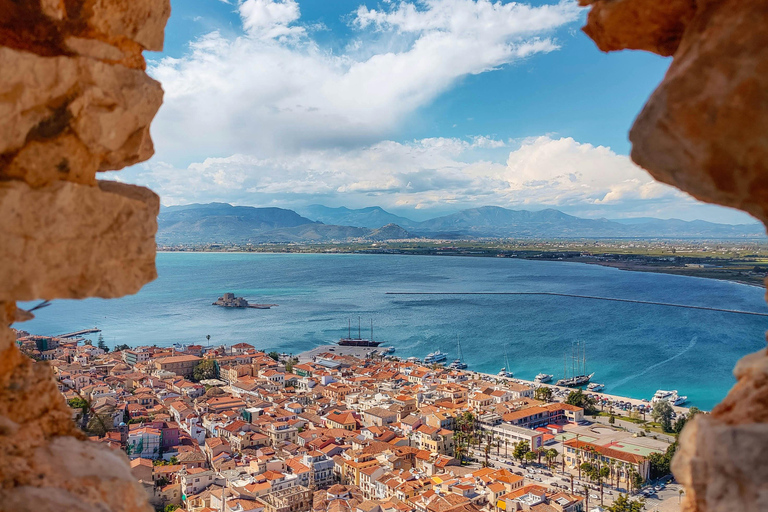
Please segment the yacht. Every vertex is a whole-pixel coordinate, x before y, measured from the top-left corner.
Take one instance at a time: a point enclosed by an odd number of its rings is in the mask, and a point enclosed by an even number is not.
[[[551,381],[553,377],[553,375],[544,373],[540,373],[538,374],[537,374],[534,380],[539,383],[546,383]]]
[[[463,355],[458,335],[457,336],[457,358],[448,365],[449,368],[454,369],[460,370],[465,369],[469,366],[463,361]]]
[[[412,357],[414,356],[406,358],[408,359],[405,360],[410,363],[420,363],[420,360],[416,357]]]
[[[391,347],[386,347],[382,349],[382,354],[390,354],[395,352],[395,347],[389,346]]]
[[[678,406],[684,404],[687,400],[687,396],[679,395],[677,390],[657,390],[652,399],[651,400],[652,403],[656,403],[662,401],[666,401],[673,405]]]
[[[603,391],[605,387],[604,384],[595,383],[591,383],[587,386],[587,390],[590,391],[595,392],[599,392]]]
[[[435,364],[443,362],[447,360],[447,356],[439,350],[434,352],[427,355],[424,359],[424,364]]]
[[[500,377],[511,378],[513,377],[513,373],[511,371],[507,371],[507,367],[508,369],[510,367],[506,350],[505,351],[505,367],[502,367],[498,374],[496,374]]]

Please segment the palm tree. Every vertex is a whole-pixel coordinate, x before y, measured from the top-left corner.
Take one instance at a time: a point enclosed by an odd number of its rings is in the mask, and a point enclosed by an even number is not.
[[[603,504],[603,494],[604,488],[603,483],[604,479],[610,475],[610,471],[608,467],[604,466],[598,469],[597,473],[597,477],[600,488],[600,495],[601,507]]]
[[[206,336],[207,342],[207,346],[210,346],[210,341],[211,335],[209,334],[207,335]]]

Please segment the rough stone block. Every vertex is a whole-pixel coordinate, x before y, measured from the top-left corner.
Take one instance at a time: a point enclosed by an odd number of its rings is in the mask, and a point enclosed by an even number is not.
[[[592,7],[583,31],[596,43],[599,49],[606,52],[626,49],[643,50],[665,56],[673,55],[679,44],[687,25],[693,17],[696,7],[696,0],[580,0],[581,5],[591,5]]]
[[[95,187],[60,181],[42,188],[32,188],[21,181],[0,182],[0,262],[0,301],[97,297],[110,298],[136,293],[142,285],[156,278],[155,261],[155,239],[160,200],[154,193],[145,188],[113,182],[102,181]]]
[[[632,159],[659,180],[677,187],[702,200],[745,210],[765,222],[768,216],[768,32],[756,28],[768,25],[768,3],[762,0],[700,0],[694,17],[688,25],[666,76],[638,117],[630,133]]]
[[[0,47],[0,131],[0,178],[23,179],[33,186],[41,186],[57,180],[68,180],[83,183],[93,183],[96,170],[115,170],[147,159],[153,154],[153,148],[149,133],[149,125],[162,102],[162,87],[142,71],[83,57],[44,57],[31,53]]]

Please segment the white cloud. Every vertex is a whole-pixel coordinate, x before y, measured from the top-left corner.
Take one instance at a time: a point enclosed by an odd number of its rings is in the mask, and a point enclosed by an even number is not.
[[[619,215],[629,212],[639,204],[648,212],[694,204],[689,198],[671,187],[657,183],[625,156],[615,154],[609,148],[580,143],[570,138],[537,137],[524,140],[503,159],[488,158],[489,152],[498,154],[501,142],[488,137],[478,136],[466,140],[451,138],[428,138],[405,143],[385,141],[361,148],[304,150],[293,154],[266,157],[239,154],[224,158],[209,158],[179,170],[167,164],[144,164],[135,179],[160,192],[164,204],[217,201],[266,206],[296,207],[312,203],[361,207],[377,204],[387,208],[441,211],[487,205],[532,209],[552,207],[583,215]]]
[[[538,7],[485,0],[429,0],[393,3],[386,10],[359,9],[351,15],[351,23],[359,33],[342,54],[334,54],[320,47],[300,23],[300,10],[295,0],[243,0],[237,5],[245,35],[230,39],[215,31],[191,43],[189,53],[180,59],[166,58],[151,67],[149,72],[161,81],[166,92],[165,101],[152,128],[160,159],[182,163],[212,155],[226,156],[234,153],[274,155],[299,149],[370,144],[391,135],[411,113],[429,103],[463,76],[485,72],[536,54],[549,52],[559,48],[551,32],[581,16],[574,0]]]
[[[675,188],[659,183],[625,156],[616,154],[607,147],[578,142],[571,138],[552,139],[548,135],[525,140],[519,149],[510,153],[507,163],[506,178],[510,186],[509,198],[513,201],[520,200],[525,204],[533,203],[559,205],[566,205],[576,203],[613,204],[623,201],[641,199],[651,200],[674,196],[683,197]]]

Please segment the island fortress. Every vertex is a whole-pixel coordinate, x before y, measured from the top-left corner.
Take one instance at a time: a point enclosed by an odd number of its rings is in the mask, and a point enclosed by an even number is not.
[[[270,309],[272,307],[277,306],[277,304],[250,304],[244,297],[235,297],[234,293],[224,293],[223,297],[219,297],[212,305],[225,307],[236,308]]]
[[[235,297],[234,293],[224,293],[223,297],[219,297],[212,305],[227,307],[245,308],[249,307],[249,303],[245,298],[241,297]]]

